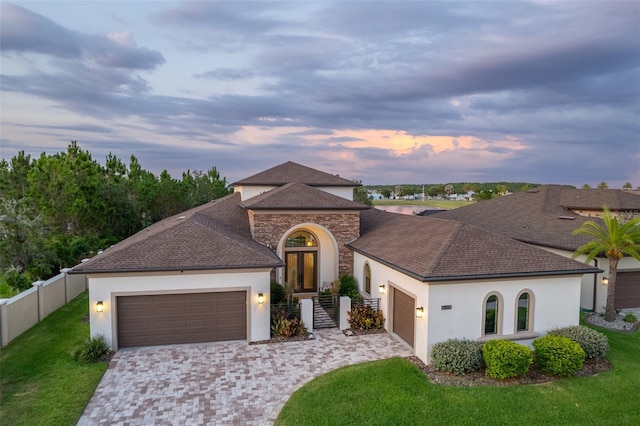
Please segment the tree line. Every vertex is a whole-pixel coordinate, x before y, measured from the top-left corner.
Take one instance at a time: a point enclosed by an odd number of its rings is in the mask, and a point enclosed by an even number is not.
[[[107,156],[104,166],[92,158],[91,153],[80,148],[76,141],[71,141],[66,151],[50,155],[43,153],[36,159],[22,151],[8,161],[3,158],[0,163],[0,277],[13,288],[28,288],[32,281],[49,278],[57,273],[60,268],[73,266],[86,257],[130,236],[157,221],[231,193],[226,181],[213,166],[207,171],[185,171],[180,179],[173,178],[165,168],[158,176],[143,168],[135,156],[131,155],[128,165],[111,153]]]
[[[466,194],[470,192],[481,195],[476,198],[489,197],[492,195],[497,195],[527,190],[540,185],[536,183],[516,182],[490,182],[484,183],[458,182],[456,183],[440,184],[414,184],[392,185],[368,185],[364,187],[368,190],[378,191],[385,198],[395,197],[400,198],[406,196],[425,193],[424,194],[431,197],[446,196],[453,194]]]

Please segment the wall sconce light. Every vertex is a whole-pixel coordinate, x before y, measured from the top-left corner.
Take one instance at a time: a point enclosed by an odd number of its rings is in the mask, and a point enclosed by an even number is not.
[[[423,307],[420,307],[416,308],[416,317],[418,318],[422,318],[424,315],[424,309]]]
[[[379,293],[384,294],[386,289],[385,285],[383,284],[379,286]]]
[[[258,302],[259,304],[263,304],[264,302],[264,295],[263,293],[259,293],[258,296]]]
[[[608,277],[603,277],[602,280],[602,285],[607,285],[609,284],[609,280]]]
[[[99,312],[103,312],[104,308],[103,301],[98,301],[96,304],[96,312],[101,313]]]

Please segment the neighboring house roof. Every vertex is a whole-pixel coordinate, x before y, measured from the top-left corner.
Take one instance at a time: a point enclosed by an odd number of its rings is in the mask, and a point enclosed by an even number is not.
[[[241,205],[247,209],[258,210],[360,210],[371,208],[368,206],[334,195],[322,190],[311,187],[301,183],[289,183],[244,201]]]
[[[628,191],[613,189],[581,189],[565,188],[561,193],[559,204],[564,207],[571,209],[603,210],[603,204],[613,211],[627,211],[640,210],[640,197]]]
[[[531,244],[572,251],[591,240],[587,235],[572,235],[572,231],[578,228],[585,222],[589,220],[601,222],[599,218],[583,217],[562,206],[561,201],[563,195],[569,188],[559,185],[543,185],[531,190],[519,192],[447,211],[431,216],[433,217],[458,221],[473,225],[491,232]]]
[[[302,183],[311,186],[327,186],[350,187],[360,186],[360,184],[344,178],[304,166],[294,162],[289,161],[233,183],[233,185],[275,186],[280,186],[289,183]]]
[[[251,239],[247,212],[239,206],[241,194],[235,193],[230,195],[160,221],[115,245],[75,268],[72,272],[79,273],[132,272],[153,271],[227,269],[232,268],[269,268],[283,266],[282,262],[269,248]]]
[[[347,245],[355,251],[422,281],[434,281],[554,275],[575,275],[598,272],[599,270],[579,262],[559,256],[517,241],[485,231],[479,228],[454,221],[397,214],[371,209],[361,213],[361,237]]]

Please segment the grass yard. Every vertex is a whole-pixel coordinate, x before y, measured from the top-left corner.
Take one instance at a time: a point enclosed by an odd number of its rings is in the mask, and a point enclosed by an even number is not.
[[[466,206],[475,203],[474,201],[441,200],[403,200],[399,199],[397,200],[374,200],[372,205],[376,206],[380,205],[383,206],[387,205],[410,206],[427,206],[439,209],[451,210],[456,208]]]
[[[73,360],[73,353],[77,346],[89,336],[89,324],[81,321],[88,312],[88,293],[84,292],[68,304],[59,309],[17,338],[6,347],[0,350],[0,423],[8,425],[75,425],[103,375],[108,363],[88,364],[79,363]]]
[[[392,424],[413,425],[438,424],[456,425],[487,424],[557,425],[561,424],[600,425],[640,425],[640,412],[637,405],[640,392],[640,332],[626,333],[599,330],[608,334],[611,350],[607,357],[613,364],[613,370],[595,376],[571,378],[543,384],[506,387],[451,387],[433,384],[417,367],[401,358],[396,358],[346,367],[316,378],[294,393],[279,415],[276,425],[308,425],[345,424],[388,425]]]

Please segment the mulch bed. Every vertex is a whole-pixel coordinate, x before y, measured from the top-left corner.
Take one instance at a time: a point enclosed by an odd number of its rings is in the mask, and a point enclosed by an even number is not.
[[[308,333],[310,334],[288,337],[274,337],[270,339],[260,341],[250,342],[249,341],[249,345],[269,344],[274,343],[296,342],[300,341],[304,341],[315,340],[316,338],[313,333]]]
[[[376,329],[360,330],[350,329],[352,328],[348,329],[342,330],[343,334],[350,337],[351,336],[357,336],[375,334],[383,334],[388,332],[384,329]]]
[[[451,386],[465,387],[474,386],[507,386],[531,384],[540,384],[555,381],[563,378],[546,374],[538,371],[533,364],[528,373],[521,377],[506,379],[494,379],[485,375],[484,371],[474,372],[459,376],[448,372],[437,371],[432,365],[425,365],[420,359],[415,356],[405,358],[410,362],[417,366],[433,383]],[[611,364],[606,359],[585,361],[582,369],[575,374],[577,376],[591,376],[611,369]]]

